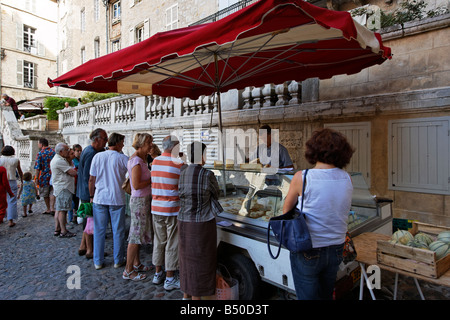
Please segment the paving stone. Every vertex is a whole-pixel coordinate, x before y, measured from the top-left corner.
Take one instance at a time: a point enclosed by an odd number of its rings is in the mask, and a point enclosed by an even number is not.
[[[53,216],[41,214],[45,211],[45,204],[41,198],[33,207],[34,212],[25,218],[21,217],[20,211],[15,227],[10,228],[7,223],[0,224],[0,301],[7,300],[155,300],[181,300],[183,296],[181,290],[165,291],[162,285],[153,285],[152,280],[154,271],[147,272],[148,280],[141,282],[125,281],[122,277],[123,268],[114,269],[112,238],[112,233],[108,231],[105,243],[105,269],[95,270],[92,259],[88,260],[83,256],[77,255],[82,235],[82,225],[75,225],[71,231],[77,234],[74,238],[61,239],[53,236],[54,224]],[[420,281],[421,288],[427,300],[450,300],[450,289]],[[405,277],[399,277],[398,299],[420,299],[412,279]],[[382,279],[383,290],[376,291],[377,298],[384,299],[392,299],[392,295],[394,283],[394,273],[382,272]],[[69,277],[73,275],[69,267],[78,266],[80,273],[80,289],[71,289],[67,286]],[[151,265],[152,248],[148,246],[142,249],[140,255],[143,264]],[[280,300],[285,298],[280,290],[273,290],[277,292],[270,299]],[[359,288],[346,299],[358,299]],[[370,295],[365,292],[365,299],[370,299]],[[129,216],[126,220],[129,227]]]

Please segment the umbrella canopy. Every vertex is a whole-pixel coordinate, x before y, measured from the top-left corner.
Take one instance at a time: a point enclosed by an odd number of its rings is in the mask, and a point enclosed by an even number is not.
[[[380,64],[391,57],[390,49],[382,44],[381,37],[355,22],[348,12],[338,12],[317,7],[301,0],[262,0],[216,22],[158,33],[146,40],[118,51],[87,62],[55,79],[48,79],[48,85],[97,92],[117,92],[127,94],[157,95],[196,99],[200,96],[231,89],[242,89],[248,86],[261,86],[268,83],[281,83],[288,80],[300,81],[313,77],[324,79],[340,74],[354,74],[371,65]]]

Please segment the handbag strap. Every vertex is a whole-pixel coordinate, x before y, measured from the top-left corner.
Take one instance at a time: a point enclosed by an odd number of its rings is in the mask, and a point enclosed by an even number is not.
[[[309,169],[305,169],[304,171],[303,182],[302,190],[301,207],[300,212],[303,213],[303,207],[304,197],[306,186],[306,176]]]
[[[276,255],[273,255],[273,254],[270,247],[270,231],[271,227],[269,222],[267,232],[267,241],[268,251],[272,259],[276,259],[279,257],[281,250],[281,242],[283,241],[280,241],[278,245],[278,249]],[[283,234],[284,226],[284,220],[282,223],[282,227],[281,234]]]
[[[273,255],[273,254],[270,247],[270,228],[271,230],[270,223],[268,224],[267,233],[267,240],[268,250],[270,255],[273,259],[277,259],[280,254],[281,250],[281,242],[283,241],[280,241],[278,245],[278,249],[276,255]],[[303,213],[303,206],[304,196],[306,185],[306,177],[308,170],[307,168],[304,173],[303,180],[302,194],[301,207],[301,211],[299,212]],[[283,220],[282,225],[281,235],[283,235],[284,226],[284,222]]]

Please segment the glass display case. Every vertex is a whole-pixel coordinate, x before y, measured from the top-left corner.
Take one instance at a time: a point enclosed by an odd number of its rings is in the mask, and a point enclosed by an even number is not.
[[[208,167],[214,173],[221,189],[221,196],[219,200],[224,210],[219,216],[233,222],[237,222],[241,225],[267,228],[268,222],[271,217],[281,215],[284,201],[289,189],[290,184],[295,172],[271,168],[246,169],[234,168],[220,168]],[[352,204],[348,218],[349,230],[353,235],[368,231],[374,231],[375,224],[381,225],[389,219],[392,220],[390,200],[386,199],[378,199],[370,194],[368,185],[361,173],[350,173],[354,189],[352,199]]]

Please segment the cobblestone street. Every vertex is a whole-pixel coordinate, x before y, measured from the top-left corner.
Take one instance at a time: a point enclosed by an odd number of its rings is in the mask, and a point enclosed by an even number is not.
[[[0,224],[0,300],[151,300],[180,300],[183,294],[179,289],[168,292],[160,285],[154,285],[151,281],[153,273],[149,271],[147,280],[140,282],[134,282],[122,279],[123,267],[115,269],[112,254],[112,233],[107,231],[105,268],[96,271],[92,260],[88,260],[83,256],[77,255],[82,235],[82,225],[76,225],[70,230],[78,235],[72,238],[59,238],[53,236],[54,223],[53,216],[41,214],[46,210],[43,200],[39,200],[33,207],[33,213],[29,214],[27,218],[22,217],[22,207],[19,208],[19,218],[14,227],[9,227],[7,222]],[[421,281],[420,284],[426,299],[433,300],[450,300],[450,289],[429,284]],[[409,300],[421,299],[411,278],[400,277],[398,293],[398,299]],[[382,272],[382,290],[376,290],[377,299],[392,299],[394,275],[390,273]],[[67,285],[69,277],[73,274],[70,266],[78,266],[81,274],[80,289],[69,289]],[[151,265],[151,248],[142,248],[141,253],[141,262],[146,265]],[[346,299],[354,300],[358,299],[359,288],[356,288]],[[268,295],[266,299],[277,300],[281,299],[275,289],[273,294]],[[365,299],[370,299],[369,293],[365,292]]]

